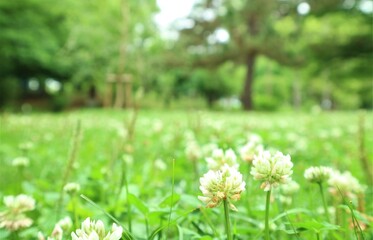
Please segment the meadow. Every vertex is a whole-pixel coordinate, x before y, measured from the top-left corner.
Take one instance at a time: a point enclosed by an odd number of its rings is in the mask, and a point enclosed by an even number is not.
[[[210,170],[205,158],[212,157],[213,149],[219,148],[226,152],[229,148],[235,153],[238,171],[242,174],[246,187],[234,204],[238,211],[230,211],[231,232],[234,239],[265,239],[266,192],[261,189],[261,181],[255,180],[251,173],[252,162],[243,160],[239,151],[254,135],[266,150],[289,154],[293,164],[291,178],[299,185],[290,192],[280,187],[272,189],[269,212],[270,239],[373,239],[373,200],[372,181],[369,176],[372,170],[373,116],[372,112],[319,112],[305,113],[283,112],[279,113],[142,110],[137,112],[110,110],[85,110],[60,113],[1,114],[0,145],[0,198],[22,194],[32,197],[35,201],[35,207],[30,211],[22,213],[33,222],[30,226],[15,230],[8,230],[2,222],[6,217],[7,206],[5,202],[0,204],[0,239],[42,239],[41,235],[50,236],[57,222],[68,216],[73,224],[63,231],[61,239],[71,239],[71,232],[75,231],[88,216],[93,220],[101,220],[108,230],[113,222],[123,227],[122,239],[226,239],[225,211],[222,205],[211,208],[197,198],[203,195],[200,189],[200,178]],[[313,166],[327,166],[342,173],[348,170],[361,187],[362,191],[344,195],[342,187],[337,194],[326,180],[322,185],[328,213],[325,213],[319,187],[304,177],[305,170]],[[70,183],[71,189],[65,188]]]

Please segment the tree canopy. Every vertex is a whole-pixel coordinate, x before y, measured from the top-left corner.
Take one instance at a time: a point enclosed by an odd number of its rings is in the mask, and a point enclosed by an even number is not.
[[[159,95],[166,104],[183,97],[192,98],[204,98],[210,107],[223,97],[240,97],[244,109],[274,109],[286,107],[321,105],[329,100],[331,108],[371,108],[372,74],[372,11],[365,0],[349,2],[336,0],[300,2],[289,0],[284,1],[198,0],[189,16],[174,23],[177,38],[165,39],[153,19],[158,10],[156,1],[134,0],[83,1],[65,0],[51,4],[44,0],[0,1],[0,82],[1,90],[0,105],[5,106],[9,100],[25,94],[30,79],[37,79],[42,87],[49,78],[78,89],[94,86],[103,94],[107,75],[129,73],[134,79],[133,89],[143,87],[147,96]]]

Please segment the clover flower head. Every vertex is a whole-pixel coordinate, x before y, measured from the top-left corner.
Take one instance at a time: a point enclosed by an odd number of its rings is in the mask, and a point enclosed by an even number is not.
[[[184,138],[186,142],[195,142],[196,140],[194,132],[190,129],[189,129],[185,131],[184,134]]]
[[[316,183],[320,184],[328,180],[331,175],[333,171],[332,168],[328,167],[320,166],[318,167],[311,167],[305,170],[304,175],[305,178],[312,183]]]
[[[188,159],[192,161],[195,161],[201,158],[202,154],[201,150],[199,146],[196,141],[189,141],[186,146],[185,153]]]
[[[203,196],[198,196],[198,198],[205,203],[207,208],[211,208],[219,206],[223,200],[227,200],[231,209],[237,212],[237,208],[231,203],[240,200],[241,192],[245,190],[245,183],[242,176],[235,167],[231,167],[226,164],[218,171],[210,170],[200,178],[200,189],[202,192]]]
[[[216,143],[214,143],[210,142],[210,143],[203,145],[201,149],[202,151],[202,153],[204,157],[208,157],[211,156],[214,150],[219,148]]]
[[[72,221],[70,217],[67,216],[58,221],[56,225],[58,225],[65,231],[67,231],[71,229],[73,225]]]
[[[133,165],[134,160],[132,155],[130,154],[123,154],[122,157],[122,159],[126,165],[131,166],[129,165]]]
[[[278,198],[281,203],[286,206],[290,206],[292,203],[292,197],[287,196],[283,195],[279,195],[279,196]]]
[[[30,163],[29,159],[26,157],[18,157],[14,159],[13,158],[12,165],[12,166],[17,167],[28,167]]]
[[[20,150],[27,151],[33,148],[34,146],[35,145],[31,142],[22,142],[24,143],[20,143],[18,147],[19,147]]]
[[[31,197],[23,194],[16,196],[8,196],[4,197],[4,204],[7,209],[0,213],[0,228],[5,228],[10,231],[14,231],[31,226],[33,222],[32,219],[28,218],[24,213],[32,210],[35,208],[35,200]]]
[[[160,158],[159,158],[155,160],[154,163],[154,167],[159,170],[163,171],[167,169],[167,164]]]
[[[285,155],[278,151],[274,154],[272,154],[268,151],[263,151],[254,156],[253,165],[250,174],[253,175],[255,180],[259,180],[263,181],[261,187],[264,191],[268,191],[274,188],[291,180],[291,176],[293,172],[292,170],[293,164],[289,155]]]
[[[278,198],[281,203],[285,206],[290,206],[293,200],[293,196],[300,188],[299,184],[296,182],[292,180],[291,180],[283,184],[282,183],[279,187]]]
[[[72,240],[117,240],[121,239],[123,230],[121,226],[117,226],[114,222],[111,229],[111,231],[105,232],[105,228],[103,223],[101,220],[95,221],[91,221],[90,218],[86,218],[81,225],[81,228],[76,230],[76,231],[71,233]]]
[[[35,206],[35,200],[31,197],[27,195],[23,194],[19,194],[21,195],[13,196],[5,196],[4,199],[4,203],[7,208],[14,212],[20,212],[20,213],[29,211],[34,210]]]
[[[52,232],[51,235],[46,238],[43,233],[39,231],[38,234],[38,240],[62,240],[63,238],[63,233],[64,231],[69,232],[72,227],[72,222],[71,218],[67,216],[67,217],[64,218],[60,220],[56,223]]]
[[[281,185],[280,184],[280,189],[282,194],[287,196],[295,194],[300,188],[299,184],[296,182],[292,180],[291,180],[286,183]]]
[[[360,194],[364,193],[366,187],[360,184],[358,180],[354,177],[353,177],[349,171],[346,171],[342,173],[336,170],[334,171],[333,171],[330,177],[328,182],[329,188],[329,192],[334,196],[338,196],[341,194],[345,197],[352,200],[357,198],[357,195]]]
[[[239,151],[241,159],[246,162],[252,162],[252,161],[255,155],[264,150],[261,138],[257,135],[253,135],[255,134],[251,135],[250,134],[248,141],[245,145],[241,147]]]
[[[71,183],[67,183],[63,188],[64,191],[69,194],[73,194],[80,191],[80,184],[73,182],[69,182]]]
[[[229,149],[224,152],[222,149],[221,149],[218,148],[213,150],[212,155],[211,157],[207,157],[206,160],[209,169],[214,170],[218,170],[224,166],[226,164],[229,166],[233,167],[238,168],[237,159],[236,155],[232,149]]]
[[[47,237],[47,240],[62,240],[63,236],[63,231],[60,225],[56,224],[50,236]],[[46,239],[42,232],[38,232],[38,240],[44,240]]]
[[[163,130],[164,126],[162,121],[158,119],[159,120],[154,121],[153,124],[152,128],[154,133],[159,133]]]

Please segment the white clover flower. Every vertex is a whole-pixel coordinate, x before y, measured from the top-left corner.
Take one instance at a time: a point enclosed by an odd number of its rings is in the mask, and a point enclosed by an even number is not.
[[[62,240],[63,236],[63,231],[61,227],[57,224],[56,224],[52,232],[51,236],[48,237],[47,240]],[[38,235],[39,238],[42,234]],[[45,239],[44,237],[43,239]]]
[[[193,131],[188,129],[189,130],[185,130],[184,133],[184,138],[186,141],[187,142],[195,142],[196,138],[195,140],[195,135]]]
[[[224,166],[226,164],[231,167],[238,168],[237,159],[236,155],[232,149],[229,149],[224,152],[222,149],[215,149],[214,151],[213,149],[212,155],[211,157],[207,157],[206,160],[209,169],[214,170],[218,170]]]
[[[328,215],[330,219],[335,221],[336,211],[335,207],[331,206],[328,206],[327,209]],[[318,207],[317,209],[316,207],[316,212],[321,215],[325,214],[325,209],[322,207]]]
[[[299,184],[296,182],[292,180],[291,180],[286,183],[281,185],[280,186],[281,194],[288,196],[291,195],[295,194],[300,188]]]
[[[241,147],[239,151],[241,159],[246,162],[252,162],[254,155],[255,155],[264,150],[261,138],[257,135],[253,135],[255,134],[251,135],[250,135],[247,143],[242,147]]]
[[[208,157],[212,155],[213,151],[216,149],[218,149],[218,146],[214,143],[210,143],[203,145],[202,149],[202,153],[204,157]]]
[[[279,195],[279,196],[278,198],[281,203],[286,206],[290,206],[292,203],[292,197],[287,196],[283,195]]]
[[[37,239],[40,240],[45,240],[45,237],[41,231],[39,231],[37,235]]]
[[[111,229],[111,231],[105,232],[105,228],[103,223],[101,220],[95,221],[91,221],[89,217],[81,224],[81,228],[76,230],[76,231],[71,233],[72,240],[117,240],[121,239],[123,230],[121,226],[117,226],[114,222]]]
[[[31,142],[24,142],[20,144],[18,145],[20,146],[18,146],[20,150],[27,151],[33,148],[34,146],[35,145]]]
[[[20,229],[30,227],[33,223],[32,219],[28,218],[24,213],[32,210],[35,208],[35,200],[31,197],[23,194],[16,196],[8,196],[4,197],[4,204],[7,209],[0,213],[0,228],[5,228],[11,231],[16,231]]]
[[[133,165],[134,160],[132,155],[128,154],[123,154],[122,159],[126,165]]]
[[[6,207],[14,212],[18,213],[18,212],[22,213],[23,212],[34,210],[35,206],[35,200],[31,197],[27,195],[23,194],[19,194],[21,195],[13,196],[5,196],[4,199],[4,203]]]
[[[241,192],[245,190],[245,183],[243,180],[242,174],[238,172],[236,168],[225,165],[220,169],[216,171],[210,170],[200,178],[200,189],[204,196],[198,196],[198,199],[204,202],[207,208],[212,208],[220,205],[223,200],[227,200],[231,209],[237,211],[237,208],[231,203],[240,200]]]
[[[333,171],[329,179],[328,183],[330,187],[329,189],[330,193],[334,196],[338,196],[341,194],[345,197],[346,197],[352,200],[352,199],[356,199],[358,194],[364,193],[365,189],[365,186],[362,186],[355,177],[352,176],[350,172],[346,171],[342,173],[336,170],[334,171]]]
[[[73,194],[80,191],[80,184],[73,182],[69,182],[71,183],[67,183],[63,188],[64,191],[69,194]]]
[[[164,126],[162,121],[160,120],[155,120],[153,123],[153,124],[152,128],[154,133],[159,133],[163,130]]]
[[[188,159],[192,161],[195,161],[202,157],[202,153],[200,148],[198,144],[194,141],[188,141],[188,142],[185,149],[185,153]]]
[[[253,164],[250,174],[253,175],[255,180],[260,180],[264,181],[260,187],[265,191],[269,191],[273,188],[281,184],[288,182],[291,178],[293,164],[289,155],[284,156],[282,152],[277,152],[273,155],[268,151],[263,151],[254,157]]]
[[[14,159],[13,158],[12,165],[12,166],[17,167],[28,167],[30,162],[28,158],[26,157],[18,157]]]
[[[274,222],[270,222],[269,225],[269,229],[273,231],[276,231],[277,227],[278,228],[276,224]],[[261,222],[262,223],[259,223],[258,227],[260,228],[258,229],[264,230],[265,228],[265,224]]]
[[[67,231],[71,229],[73,225],[72,221],[70,217],[67,216],[57,222],[57,226],[58,225],[65,231]]]
[[[305,179],[313,183],[317,183],[320,184],[323,182],[328,180],[331,175],[333,171],[332,168],[328,167],[321,166],[317,167],[311,167],[305,170],[304,175]]]
[[[296,182],[292,180],[291,180],[286,183],[279,186],[278,198],[281,203],[286,206],[290,206],[293,200],[293,196],[300,188],[299,184]]]
[[[156,159],[154,163],[154,167],[158,169],[159,170],[163,171],[167,169],[167,165],[162,159],[158,158],[159,159]]]

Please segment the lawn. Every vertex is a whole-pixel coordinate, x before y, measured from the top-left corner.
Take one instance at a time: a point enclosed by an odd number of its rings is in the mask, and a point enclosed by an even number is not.
[[[202,195],[199,179],[210,170],[205,158],[213,157],[213,149],[219,148],[225,151],[231,148],[237,157],[237,168],[246,184],[246,190],[240,194],[240,200],[233,202],[238,211],[229,210],[233,239],[265,239],[266,192],[260,188],[262,181],[255,180],[251,172],[253,162],[244,161],[240,156],[240,149],[254,136],[260,137],[263,148],[273,152],[277,151],[290,155],[293,165],[291,178],[300,186],[289,192],[281,187],[272,189],[269,213],[269,228],[272,239],[372,239],[373,192],[367,176],[372,171],[373,114],[361,112],[268,113],[248,112],[167,111],[143,110],[138,112],[109,110],[83,110],[57,114],[39,113],[25,115],[5,113],[1,114],[0,145],[0,197],[25,194],[35,199],[35,208],[25,214],[32,222],[31,226],[14,231],[0,227],[0,239],[36,239],[39,231],[46,235],[50,235],[56,223],[64,217],[69,216],[74,224],[68,229],[63,229],[63,239],[71,239],[70,234],[88,217],[94,220],[102,220],[107,228],[115,221],[123,226],[123,239],[225,239],[226,235],[223,203],[213,208],[205,208],[206,204],[197,198]],[[349,171],[362,190],[345,195],[342,188],[339,193],[332,191],[333,187],[326,179],[322,185],[329,214],[324,213],[322,199],[318,185],[305,179],[304,171],[312,166],[327,166],[342,172]],[[79,187],[68,190],[62,188],[69,183],[77,183]],[[0,211],[5,212],[8,208],[1,202]],[[20,157],[26,157],[26,163],[22,164]],[[0,226],[5,217],[0,214]]]

